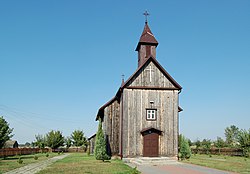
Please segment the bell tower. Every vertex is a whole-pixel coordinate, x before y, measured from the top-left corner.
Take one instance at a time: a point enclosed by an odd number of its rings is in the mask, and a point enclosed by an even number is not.
[[[146,10],[146,12],[144,14],[146,18],[144,29],[142,33],[139,41],[136,48],[136,51],[138,51],[138,67],[139,67],[150,57],[156,58],[156,48],[158,44],[158,43],[150,29],[148,25],[147,16],[149,15]]]

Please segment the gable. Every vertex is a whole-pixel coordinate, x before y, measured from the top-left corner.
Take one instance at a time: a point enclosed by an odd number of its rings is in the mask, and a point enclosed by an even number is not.
[[[147,87],[168,88],[175,89],[173,88],[181,89],[180,85],[175,81],[173,79],[160,65],[154,58],[149,58],[149,60],[144,63],[139,69],[132,77],[128,82],[126,86],[129,87]]]

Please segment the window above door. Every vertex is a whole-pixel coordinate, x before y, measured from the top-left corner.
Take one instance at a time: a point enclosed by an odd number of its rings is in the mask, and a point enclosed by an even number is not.
[[[146,109],[146,120],[151,121],[155,121],[157,118],[157,109]]]

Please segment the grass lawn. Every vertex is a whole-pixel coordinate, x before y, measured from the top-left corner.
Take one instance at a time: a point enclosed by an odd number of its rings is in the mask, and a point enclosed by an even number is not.
[[[208,155],[200,155],[196,154],[198,155],[191,155],[193,156],[189,159],[182,162],[184,162],[188,163],[195,164],[212,168],[229,171],[245,174],[249,174],[250,172],[250,158],[240,157],[225,156],[213,155],[211,157]]]
[[[95,159],[94,156],[87,156],[86,154],[78,153],[73,153],[61,160],[57,161],[53,164],[49,166],[44,170],[41,171],[37,174],[48,174],[46,173],[55,174],[59,174],[57,173],[64,174],[69,174],[67,173],[76,174],[137,174],[136,170],[131,168],[123,163],[121,160],[112,160],[103,162]]]
[[[13,156],[4,158],[0,158],[0,174],[8,171],[13,170],[17,168],[22,167],[28,164],[33,163],[40,161],[45,160],[47,159],[59,155],[56,153],[49,153],[49,157],[46,157],[46,153],[40,153],[36,154],[28,155],[22,155],[21,158],[23,161],[23,163],[21,164],[18,163],[19,156]],[[39,158],[36,161],[34,158],[35,155]]]

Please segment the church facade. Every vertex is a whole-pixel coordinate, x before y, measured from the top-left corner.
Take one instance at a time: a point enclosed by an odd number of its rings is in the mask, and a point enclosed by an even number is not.
[[[101,118],[104,133],[106,136],[108,146],[112,155],[118,155],[122,157],[136,157],[140,156],[147,157],[156,157],[160,156],[177,157],[178,151],[179,118],[179,112],[183,110],[179,106],[179,94],[182,88],[159,63],[156,59],[156,50],[158,43],[150,29],[147,22],[145,22],[145,26],[135,51],[138,51],[138,68],[124,83],[124,80],[114,97],[99,109],[96,117],[96,121]]]

